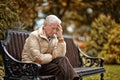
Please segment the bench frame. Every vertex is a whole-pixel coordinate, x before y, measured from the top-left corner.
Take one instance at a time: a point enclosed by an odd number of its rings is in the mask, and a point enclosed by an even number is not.
[[[13,46],[8,44],[14,44],[12,45],[16,44],[19,45],[16,47],[19,47],[20,44],[17,43],[10,43],[11,34],[13,38],[12,42],[16,41],[14,39],[21,39],[21,41],[25,40],[28,36],[30,32],[21,30],[8,30],[6,34],[6,36],[5,40],[1,40],[0,43],[0,51],[1,51],[0,53],[2,53],[4,66],[5,72],[4,80],[56,80],[55,76],[53,75],[47,75],[43,76],[39,75],[39,72],[37,72],[41,69],[41,65],[37,63],[32,62],[30,63],[26,62],[22,62],[20,58],[18,57],[22,55],[20,55],[16,57],[15,55],[14,57],[14,53],[11,53],[11,51],[7,49]],[[68,47],[67,51],[72,49],[71,48],[69,45],[71,45],[72,44],[75,49],[73,47],[72,50],[73,52],[77,52],[79,54],[76,54],[81,56],[78,57],[80,62],[76,67],[76,64],[74,65],[75,62],[72,62],[71,57],[70,55],[70,58],[68,53],[67,56],[75,70],[79,75],[81,79],[82,80],[83,77],[90,76],[96,74],[100,74],[100,80],[104,80],[104,74],[105,70],[104,65],[104,60],[103,58],[91,57],[87,55],[83,52],[75,45],[71,36],[64,36],[65,40],[68,45],[69,48]],[[13,47],[12,52],[17,50],[20,51],[16,48],[14,48]],[[22,36],[22,39],[18,37],[15,36]],[[76,50],[76,51],[73,50],[77,49]],[[23,49],[23,44],[22,47]]]

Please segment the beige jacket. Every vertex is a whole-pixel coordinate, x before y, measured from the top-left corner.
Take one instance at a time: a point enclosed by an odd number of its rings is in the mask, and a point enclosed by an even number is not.
[[[55,36],[49,41],[44,32],[42,26],[41,28],[35,31],[31,32],[28,38],[27,38],[25,43],[24,46],[22,54],[22,60],[26,62],[34,62],[36,58],[38,58],[42,61],[41,62],[40,64],[44,64],[49,63],[53,59],[60,56],[65,56],[66,50],[66,44],[65,42],[59,43],[57,37]]]

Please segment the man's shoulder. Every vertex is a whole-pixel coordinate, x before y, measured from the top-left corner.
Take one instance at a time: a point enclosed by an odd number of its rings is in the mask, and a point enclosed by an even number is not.
[[[34,30],[36,31],[33,31],[30,33],[28,38],[37,38],[38,36],[38,30]]]
[[[34,30],[36,31],[33,31],[29,34],[32,35],[38,35],[38,30]]]

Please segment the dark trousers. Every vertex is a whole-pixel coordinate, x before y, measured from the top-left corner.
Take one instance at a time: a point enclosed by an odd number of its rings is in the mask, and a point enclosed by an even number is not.
[[[59,57],[55,59],[50,62],[50,63],[42,65],[42,67],[40,73],[42,75],[55,75],[57,79],[58,80],[78,80],[79,76],[78,75],[74,70],[67,57]]]

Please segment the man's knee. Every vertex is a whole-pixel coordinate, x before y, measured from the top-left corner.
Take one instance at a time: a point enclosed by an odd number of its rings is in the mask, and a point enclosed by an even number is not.
[[[58,57],[52,60],[54,61],[51,62],[57,63],[61,62],[68,61],[68,58],[65,56],[62,56]]]
[[[57,59],[62,59],[63,61],[63,59],[67,60],[69,59],[65,56],[61,56],[56,58]]]

